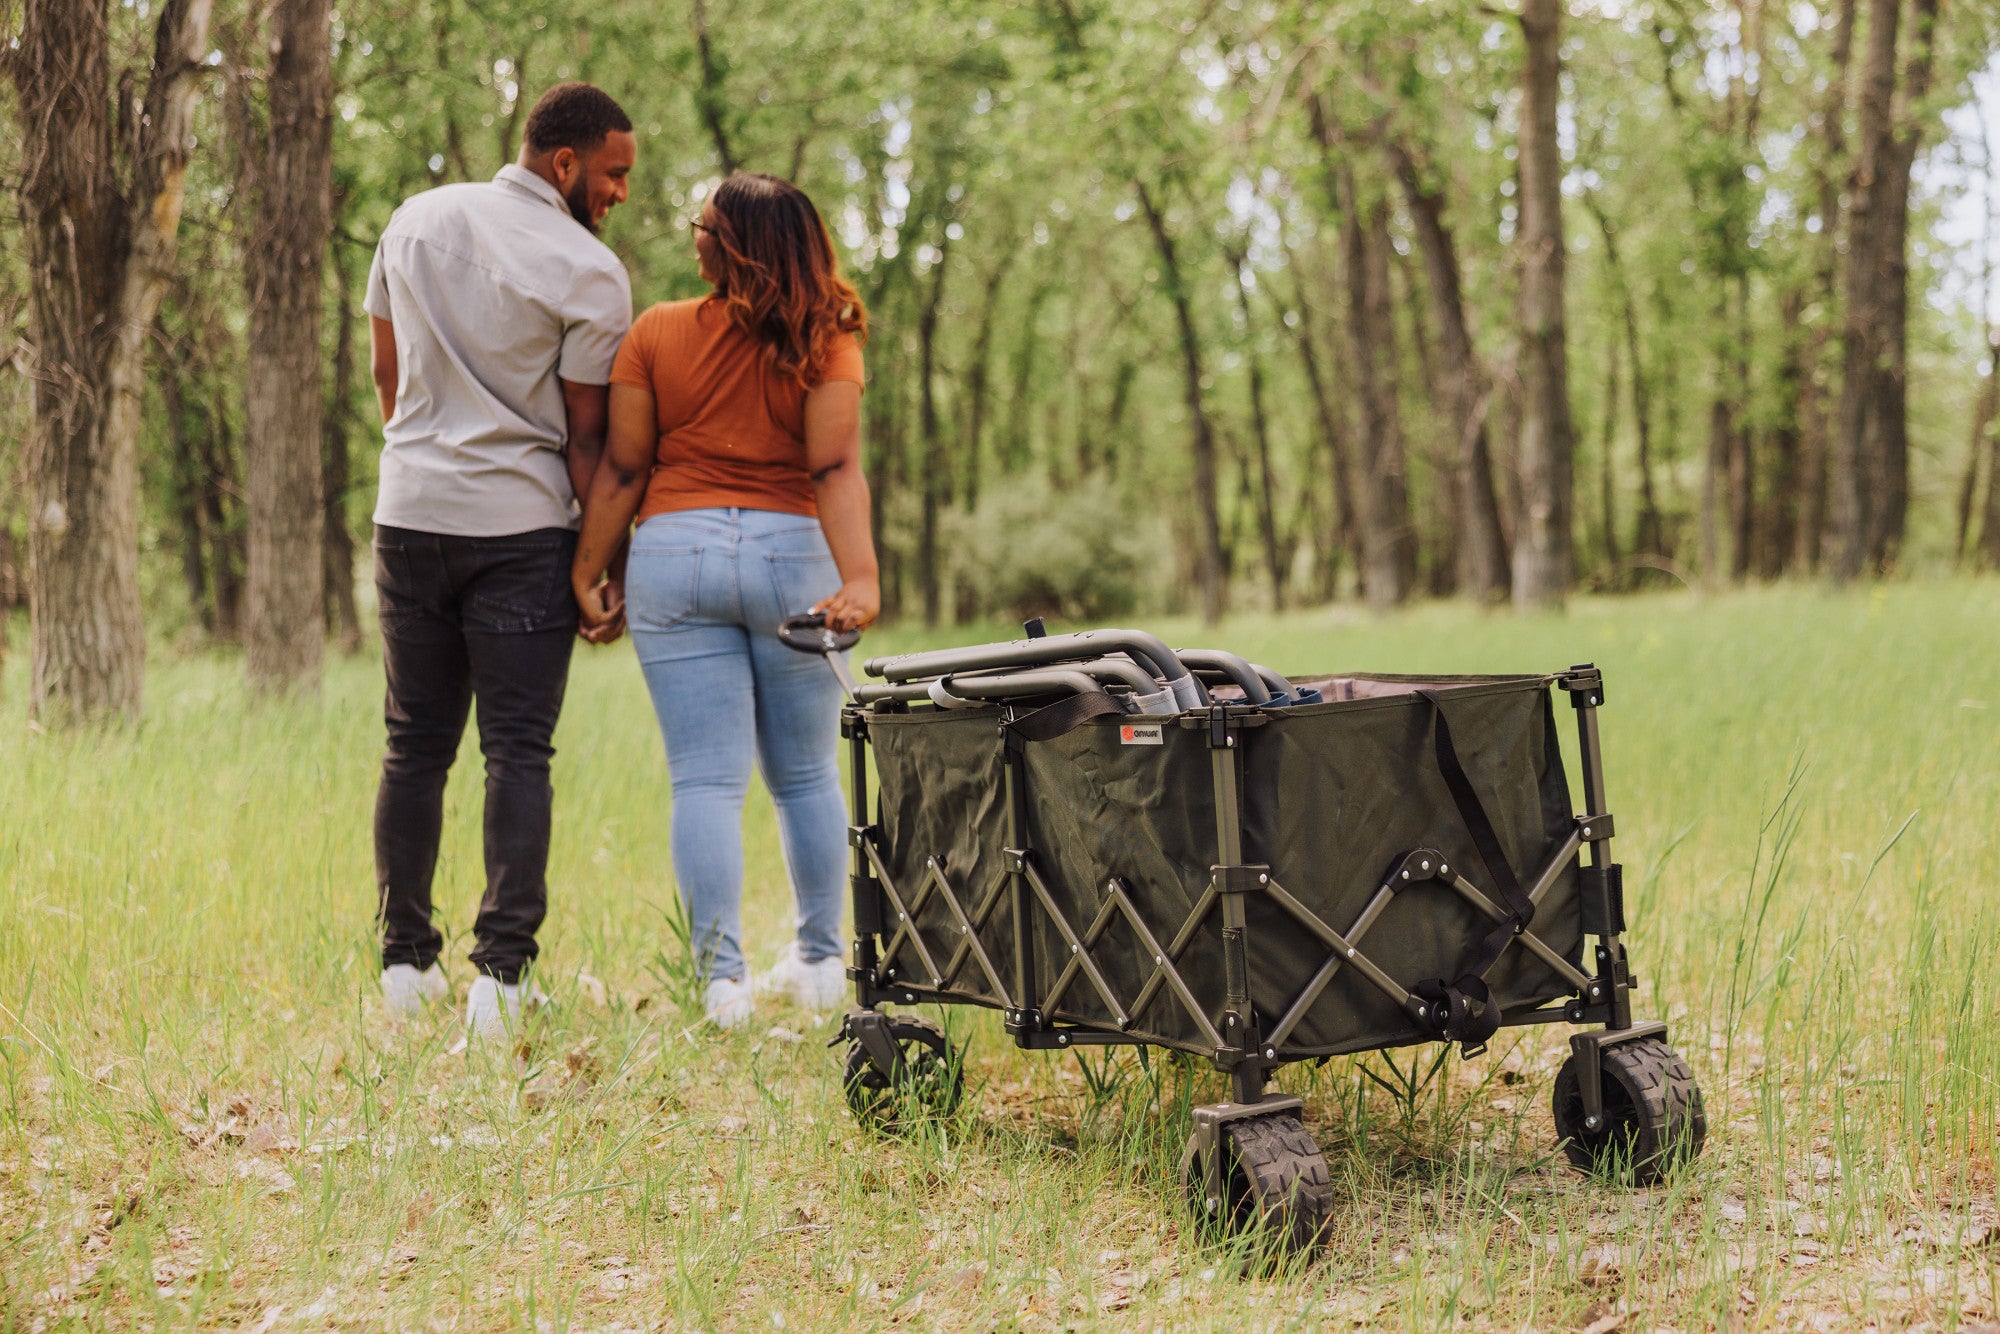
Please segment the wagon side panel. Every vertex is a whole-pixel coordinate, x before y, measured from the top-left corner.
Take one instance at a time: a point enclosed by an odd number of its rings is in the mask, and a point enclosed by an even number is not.
[[[983,710],[958,714],[881,715],[871,720],[870,735],[877,771],[878,810],[876,842],[895,898],[887,905],[885,948],[907,924],[897,919],[896,899],[914,910],[914,927],[923,949],[907,939],[884,962],[890,983],[903,982],[961,999],[998,1005],[1006,1001],[966,942],[967,926],[976,924],[978,941],[1003,983],[1010,976],[1011,900],[1006,891],[1006,782],[996,714]],[[933,987],[933,976],[945,979],[943,987]],[[934,873],[940,882],[925,887]]]
[[[1505,906],[1495,874],[1481,857],[1434,755],[1434,706],[1417,695],[1292,710],[1251,734],[1246,757],[1245,812],[1247,857],[1270,864],[1277,884],[1334,931],[1348,937],[1403,857],[1418,848],[1433,848],[1493,903]],[[1456,752],[1516,876],[1527,886],[1565,840],[1573,822],[1547,688],[1541,681],[1450,688],[1441,694]],[[1458,978],[1494,924],[1444,883],[1420,880],[1396,890],[1353,944],[1397,984]],[[1285,1043],[1289,1055],[1325,1054],[1424,1040],[1432,1036],[1353,965],[1343,965]],[[1260,1015],[1283,1016],[1336,950],[1269,898],[1249,902],[1253,995]],[[1516,945],[1486,975],[1496,1000],[1510,1013],[1569,995],[1569,982]],[[1582,945],[1573,869],[1565,869],[1542,898],[1531,929],[1556,953],[1576,964]]]
[[[1089,956],[1099,978],[1089,976],[1070,941],[1044,913],[1036,937],[1043,995],[1062,987],[1051,1017],[1115,1028],[1122,1009],[1129,1032],[1173,1045],[1212,1051],[1201,1024],[1188,1012],[1179,986],[1158,982],[1142,1011],[1134,1009],[1173,942],[1200,904],[1215,857],[1216,813],[1209,752],[1202,731],[1170,725],[1140,730],[1135,744],[1123,739],[1126,730],[1113,723],[1087,726],[1026,749],[1029,826],[1048,889],[1079,941],[1106,910],[1115,880],[1144,931],[1114,902]],[[1193,929],[1172,968],[1196,1007],[1218,1023],[1223,999],[1218,917],[1212,912]]]

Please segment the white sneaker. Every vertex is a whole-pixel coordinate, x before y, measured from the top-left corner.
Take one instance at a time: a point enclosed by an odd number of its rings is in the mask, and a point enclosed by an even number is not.
[[[708,1020],[724,1030],[739,1028],[751,1019],[754,1007],[751,985],[747,979],[726,979],[718,978],[710,981],[707,988],[705,1008]]]
[[[760,989],[778,993],[808,1009],[825,1010],[839,1007],[849,998],[851,987],[842,958],[836,955],[810,962],[802,958],[798,941],[794,940],[787,945],[774,966],[760,981]]]
[[[394,1018],[404,1018],[416,1016],[429,1004],[445,1000],[449,994],[449,984],[440,967],[435,963],[421,972],[410,964],[395,964],[382,969],[380,983],[385,1010]]]
[[[466,1027],[472,1036],[485,1040],[499,1040],[520,1028],[522,1004],[535,1005],[546,1003],[547,997],[537,988],[524,989],[522,984],[505,984],[488,975],[483,975],[475,980],[468,994],[466,1013]]]

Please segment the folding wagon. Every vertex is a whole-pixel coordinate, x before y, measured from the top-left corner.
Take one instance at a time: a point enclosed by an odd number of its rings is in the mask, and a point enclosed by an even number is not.
[[[996,1008],[1017,1045],[1036,1050],[1126,1044],[1172,1048],[1208,1060],[1231,1078],[1232,1100],[1197,1108],[1182,1173],[1193,1207],[1225,1226],[1268,1228],[1295,1244],[1314,1240],[1334,1206],[1326,1163],[1301,1118],[1302,1100],[1267,1090],[1272,1071],[1286,1063],[1443,1040],[1475,1056],[1499,1028],[1553,1022],[1579,1027],[1554,1087],[1554,1128],[1572,1162],[1649,1181],[1699,1151],[1706,1127],[1699,1089],[1659,1023],[1633,1022],[1621,868],[1610,856],[1615,822],[1605,799],[1598,724],[1604,680],[1591,664],[1534,676],[1341,675],[1287,679],[1225,651],[1175,651],[1153,636],[1119,629],[1041,636],[1019,641],[872,659],[841,720],[851,765],[855,1008],[844,1023],[848,1101],[864,1124],[889,1124],[912,1099],[941,1106],[957,1098],[957,1066],[938,1027],[884,1006],[928,1003]],[[1577,727],[1584,813],[1574,813],[1558,739],[1555,694],[1566,696]],[[825,651],[845,642],[808,625],[787,625],[794,646]]]

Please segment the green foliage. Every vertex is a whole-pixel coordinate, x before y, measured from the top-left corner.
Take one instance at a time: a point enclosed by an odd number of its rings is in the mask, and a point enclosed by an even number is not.
[[[1023,475],[990,488],[972,513],[951,515],[944,536],[948,573],[960,608],[975,618],[998,616],[1014,620],[1040,614],[1075,621],[1104,620],[1172,603],[1178,574],[1158,511],[1128,498],[1113,481],[1096,477],[1060,488],[1032,475]]]
[[[1516,527],[1522,502],[1512,478],[1518,386],[1515,142],[1521,45],[1517,24],[1493,9],[1368,0],[1322,7],[1139,0],[1121,4],[722,0],[667,7],[639,0],[343,0],[335,19],[335,263],[329,278],[352,311],[374,240],[401,199],[436,184],[488,178],[515,150],[525,109],[549,82],[589,77],[622,98],[640,131],[632,198],[606,224],[642,305],[701,292],[687,225],[730,160],[797,178],[819,202],[874,319],[865,428],[889,590],[916,607],[927,580],[958,579],[988,608],[982,579],[922,558],[923,487],[947,509],[978,509],[1004,485],[1053,495],[1096,475],[1175,478],[1169,486],[1117,492],[1122,515],[1195,532],[1182,338],[1135,185],[1156,197],[1174,239],[1219,451],[1215,503],[1239,601],[1264,579],[1248,372],[1262,371],[1275,534],[1295,602],[1349,587],[1353,536],[1339,531],[1328,454],[1359,434],[1337,176],[1351,171],[1360,200],[1391,205],[1396,394],[1409,444],[1411,516],[1432,588],[1452,586],[1454,446],[1412,219],[1379,143],[1398,135],[1446,204],[1475,352],[1494,389],[1487,406],[1504,520]],[[1840,287],[1821,270],[1839,222],[1819,217],[1821,180],[1844,184],[1852,163],[1819,120],[1831,84],[1835,0],[1772,7],[1666,1],[1566,8],[1563,81],[1570,385],[1577,431],[1578,568],[1586,585],[1627,588],[1633,551],[1695,577],[1712,405],[1721,393],[1746,431],[1762,575],[1799,489],[1783,460],[1795,435],[1810,449],[1838,390]],[[218,403],[241,400],[240,162],[250,96],[267,55],[246,5],[216,7],[217,67],[199,108],[179,285],[162,320],[214,363]],[[1949,559],[1952,499],[1963,467],[1980,329],[1939,299],[1954,290],[1928,198],[1912,216],[1910,386],[1914,513],[1902,564],[1922,568]],[[1908,113],[1928,146],[2000,41],[1989,6],[1943,5],[1933,95]],[[160,417],[148,415],[145,524],[170,584],[187,545]],[[364,528],[373,486],[374,405],[365,373],[349,374],[350,524]],[[0,342],[25,329],[25,274],[11,219],[0,220]],[[0,483],[17,476],[28,395],[17,367],[0,373]],[[1637,378],[1642,378],[1658,533],[1642,532]],[[117,62],[144,58],[141,10],[112,5]],[[1177,605],[1179,588],[1158,580],[1131,594],[1147,609]],[[25,507],[0,484],[0,528],[25,534]],[[205,485],[231,495],[238,463],[223,449]],[[0,177],[11,175],[20,127],[7,117]],[[1623,346],[1626,296],[1636,313],[1637,366]],[[1324,384],[1323,419],[1303,359],[1309,351]],[[1317,98],[1331,133],[1321,145],[1307,107]],[[1611,264],[1599,210],[1621,252]],[[1251,299],[1237,301],[1239,254]]]

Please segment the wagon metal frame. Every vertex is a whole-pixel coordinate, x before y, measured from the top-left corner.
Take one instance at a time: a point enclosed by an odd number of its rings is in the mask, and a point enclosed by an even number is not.
[[[1005,842],[1000,866],[949,866],[942,849],[924,852],[921,873],[897,875],[878,820],[870,818],[870,732],[883,713],[906,709],[878,686],[873,704],[849,703],[840,716],[850,769],[854,1008],[840,1032],[850,1040],[849,1079],[866,1072],[877,1089],[908,1077],[913,1058],[935,1067],[946,1057],[941,1040],[886,1005],[949,1004],[997,1008],[1015,1045],[1032,1051],[1115,1045],[1162,1045],[1208,1060],[1230,1078],[1231,1100],[1197,1108],[1183,1171],[1196,1207],[1210,1214],[1278,1226],[1294,1241],[1312,1242],[1330,1209],[1324,1164],[1298,1116],[1302,1103],[1269,1087],[1280,1065],[1325,1055],[1291,1045],[1299,1023],[1343,972],[1358,978],[1413,1022],[1415,1035],[1381,1043],[1451,1039],[1476,1056],[1493,1028],[1555,1023],[1596,1026],[1570,1036],[1571,1057],[1557,1085],[1557,1121],[1572,1159],[1586,1166],[1627,1166],[1649,1180],[1698,1150],[1705,1125],[1691,1075],[1665,1044],[1666,1026],[1633,1019],[1621,868],[1611,854],[1616,822],[1606,801],[1598,718],[1605,697],[1601,672],[1585,663],[1541,680],[1566,694],[1574,712],[1584,808],[1549,854],[1515,884],[1491,855],[1483,874],[1434,847],[1415,847],[1393,864],[1352,921],[1329,922],[1264,864],[1245,859],[1243,756],[1246,736],[1273,721],[1267,708],[1201,693],[1201,704],[1149,722],[1202,732],[1209,755],[1218,857],[1193,908],[1169,933],[1149,926],[1124,875],[1104,879],[1101,904],[1086,917],[1047,854],[1030,840],[1028,746],[1018,725],[1031,710],[1004,698],[987,704],[1004,748]],[[1393,902],[1407,894],[1450,894],[1492,925],[1492,944],[1454,984],[1398,978],[1367,951],[1371,932]],[[1260,940],[1246,905],[1261,898],[1324,951],[1310,977],[1275,1014],[1252,1005],[1250,977]],[[1482,1018],[1485,979],[1517,947],[1563,980],[1572,993],[1560,1002]],[[1595,939],[1588,970],[1573,962],[1534,928],[1534,911],[1573,865],[1582,935]],[[1198,939],[1218,919],[1224,996],[1219,1016],[1204,1006],[1185,968]],[[1120,938],[1152,959],[1141,985],[1121,984],[1101,951]],[[1050,984],[1036,950],[1048,942],[1044,923],[1069,953]],[[1063,1017],[1071,996],[1096,997],[1110,1022]],[[925,938],[926,921],[957,930],[949,949]],[[1003,906],[1012,925],[996,949],[985,937]],[[1448,734],[1439,749],[1448,782],[1456,764]],[[1192,1038],[1160,1021],[1174,1012],[1184,1017]],[[1483,819],[1454,787],[1469,827]]]

